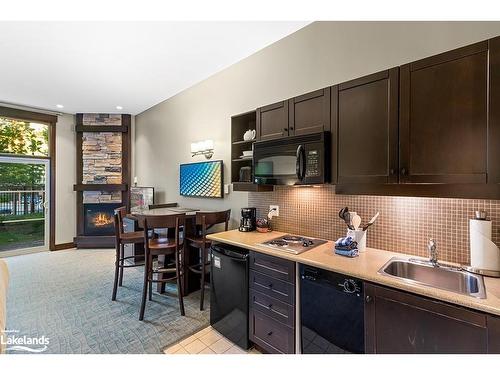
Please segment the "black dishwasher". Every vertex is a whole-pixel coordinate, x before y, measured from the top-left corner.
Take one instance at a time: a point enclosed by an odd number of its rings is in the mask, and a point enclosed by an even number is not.
[[[242,348],[247,350],[250,346],[249,335],[249,255],[247,250],[232,246],[223,244],[216,244],[211,246],[211,274],[210,311],[210,322],[211,326],[231,341]]]
[[[311,354],[329,353],[333,354],[352,353],[364,353],[364,307],[363,284],[361,280],[340,274],[300,264],[300,303],[301,325],[301,345],[302,353]]]

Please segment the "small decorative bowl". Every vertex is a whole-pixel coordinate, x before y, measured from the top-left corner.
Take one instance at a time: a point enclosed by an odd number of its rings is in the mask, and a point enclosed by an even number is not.
[[[265,219],[257,219],[256,224],[256,230],[261,233],[266,233],[272,231],[272,229],[269,220]]]
[[[268,227],[256,227],[256,230],[261,233],[265,233],[273,231],[272,230],[272,229]]]

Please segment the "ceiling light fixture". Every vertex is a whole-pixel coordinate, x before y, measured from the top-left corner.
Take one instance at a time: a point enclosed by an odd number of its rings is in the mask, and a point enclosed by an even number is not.
[[[64,108],[65,107],[61,104],[56,104],[56,107],[60,109]]]
[[[122,110],[124,108],[121,106],[116,106],[117,111],[118,110]]]

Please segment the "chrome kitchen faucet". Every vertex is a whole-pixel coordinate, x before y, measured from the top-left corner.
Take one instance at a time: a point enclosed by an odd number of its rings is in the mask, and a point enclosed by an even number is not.
[[[429,252],[430,258],[429,260],[431,264],[435,267],[439,267],[438,260],[437,244],[436,241],[434,239],[430,239],[427,246]]]

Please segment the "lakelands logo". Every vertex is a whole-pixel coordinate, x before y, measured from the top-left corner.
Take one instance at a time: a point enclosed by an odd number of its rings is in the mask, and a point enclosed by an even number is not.
[[[36,353],[41,353],[47,350],[48,346],[50,342],[49,338],[44,335],[35,337],[31,336],[23,335],[19,335],[19,330],[7,330],[3,331],[4,335],[0,335],[0,344],[6,346],[5,351],[14,351]]]

